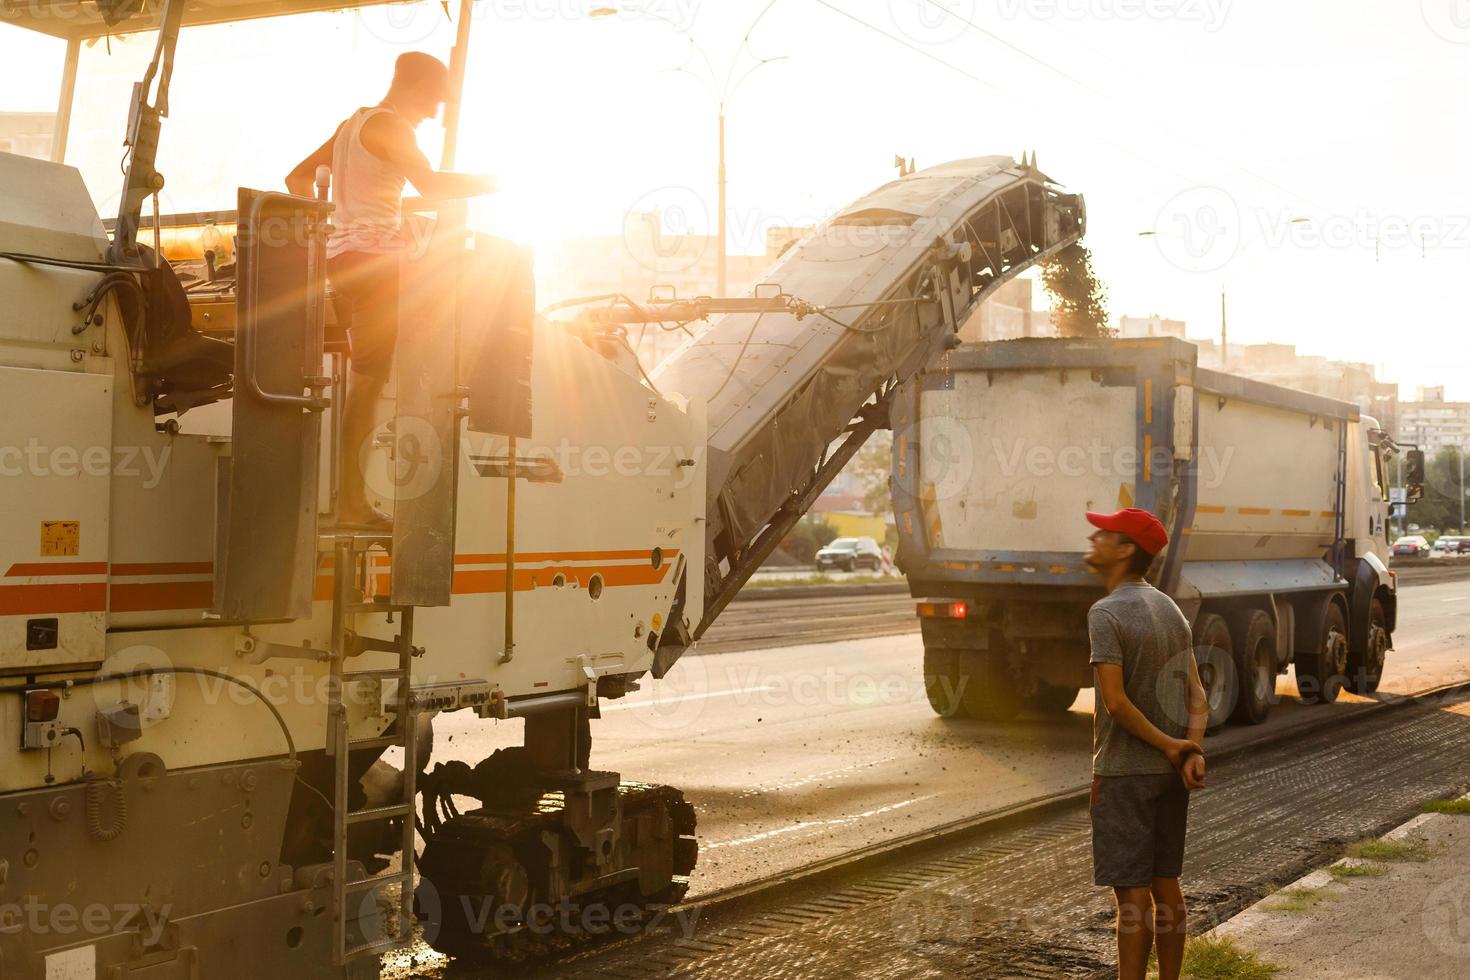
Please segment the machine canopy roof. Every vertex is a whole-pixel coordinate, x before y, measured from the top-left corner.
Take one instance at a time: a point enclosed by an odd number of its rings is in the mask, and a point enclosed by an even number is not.
[[[7,0],[0,3],[0,22],[69,40],[83,40],[105,36],[153,30],[157,28],[163,4],[161,0]],[[184,26],[221,23],[295,14],[383,5],[390,0],[187,0],[182,21]]]

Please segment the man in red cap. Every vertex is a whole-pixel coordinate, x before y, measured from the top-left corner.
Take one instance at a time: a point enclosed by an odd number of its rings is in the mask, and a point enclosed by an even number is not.
[[[1108,594],[1089,610],[1088,625],[1096,695],[1091,805],[1095,884],[1114,888],[1118,911],[1117,938],[1119,978],[1144,980],[1151,948],[1157,946],[1160,980],[1176,980],[1180,976],[1186,930],[1184,901],[1180,885],[1190,791],[1204,785],[1205,761],[1201,744],[1208,719],[1208,705],[1194,662],[1191,626],[1172,599],[1144,580],[1153,560],[1169,541],[1164,526],[1149,512],[1132,507],[1112,514],[1086,513],[1095,528],[1085,563],[1102,578]]]
[[[490,193],[498,187],[493,177],[436,171],[416,144],[415,127],[438,114],[440,106],[451,96],[449,71],[443,63],[424,52],[407,52],[397,57],[391,87],[378,105],[361,108],[339,125],[334,135],[299,163],[285,179],[291,193],[310,197],[318,166],[329,166],[332,172],[333,230],[327,242],[327,272],[337,296],[334,304],[338,315],[348,321],[350,367],[342,423],[343,457],[339,527],[386,532],[392,523],[367,500],[362,458],[373,428],[379,396],[391,370],[397,337],[400,257],[409,248],[402,226],[404,182],[411,183],[426,200],[455,200]]]

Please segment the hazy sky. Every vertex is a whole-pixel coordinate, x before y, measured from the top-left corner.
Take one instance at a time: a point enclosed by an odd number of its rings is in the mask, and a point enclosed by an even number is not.
[[[1303,351],[1372,362],[1401,384],[1447,383],[1452,397],[1470,398],[1470,111],[1470,0],[776,0],[750,38],[755,55],[784,58],[749,75],[730,101],[728,135],[732,251],[761,251],[765,226],[816,222],[891,176],[896,152],[925,165],[959,157],[1036,150],[1043,170],[1088,198],[1089,241],[1115,313],[1186,318],[1194,336],[1218,332],[1221,285],[1228,290],[1231,340],[1296,343]],[[498,231],[534,242],[546,262],[559,235],[618,232],[627,209],[665,206],[713,225],[715,102],[692,72],[709,73],[687,38],[696,38],[723,77],[749,25],[770,0],[626,0],[621,17],[587,18],[597,0],[480,0],[459,166],[501,173],[507,190],[479,216]],[[354,107],[378,100],[398,51],[416,48],[447,56],[453,29],[435,2],[185,31],[160,162],[172,211],[232,206],[235,185],[278,186],[283,174]],[[151,37],[95,45],[85,53],[69,161],[81,166],[104,213],[116,194],[125,97],[151,50]],[[62,44],[0,26],[0,109],[53,109]],[[748,51],[737,60],[736,77],[756,63]],[[426,148],[439,145],[431,123],[420,134]]]

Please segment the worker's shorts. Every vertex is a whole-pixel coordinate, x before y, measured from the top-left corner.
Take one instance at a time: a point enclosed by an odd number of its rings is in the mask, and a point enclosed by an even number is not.
[[[1190,793],[1178,773],[1094,777],[1090,802],[1095,884],[1114,888],[1149,887],[1153,878],[1178,878],[1182,870]]]
[[[348,321],[348,340],[352,371],[379,381],[386,381],[392,368],[398,325],[400,255],[395,253],[344,252],[327,260],[328,277],[336,296],[334,307],[338,318]]]

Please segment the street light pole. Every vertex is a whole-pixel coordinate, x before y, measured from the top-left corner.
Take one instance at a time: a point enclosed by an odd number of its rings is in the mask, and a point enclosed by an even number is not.
[[[717,185],[718,189],[717,248],[717,294],[722,297],[727,296],[727,220],[726,187],[725,127],[726,117],[724,104],[722,100],[718,114],[718,172]]]
[[[716,292],[721,296],[727,295],[727,194],[726,141],[725,136],[727,109],[735,93],[743,82],[758,69],[767,64],[782,60],[787,56],[761,58],[751,53],[757,62],[737,78],[735,72],[741,53],[749,50],[750,35],[777,1],[770,0],[747,28],[722,80],[707,52],[686,29],[669,18],[651,10],[639,10],[637,15],[651,17],[664,23],[687,38],[691,47],[701,58],[709,75],[707,79],[682,67],[676,69],[692,75],[704,83],[715,100],[717,108],[717,275]],[[620,12],[616,7],[601,6],[589,10],[587,16],[594,18],[617,16]]]
[[[1222,278],[1220,302],[1220,367],[1224,369],[1228,360],[1227,311],[1227,291],[1228,281]],[[1156,238],[1161,236],[1174,238],[1179,237],[1166,232],[1161,232],[1156,229],[1146,229],[1136,233],[1138,238]],[[1241,257],[1263,238],[1248,242],[1236,251],[1234,257]],[[1287,224],[1293,225],[1310,223],[1311,219],[1306,216],[1299,215],[1288,219]]]
[[[1221,296],[1221,324],[1220,331],[1221,353],[1220,362],[1222,370],[1225,367],[1228,355],[1227,336],[1226,301],[1226,287],[1222,281]]]

